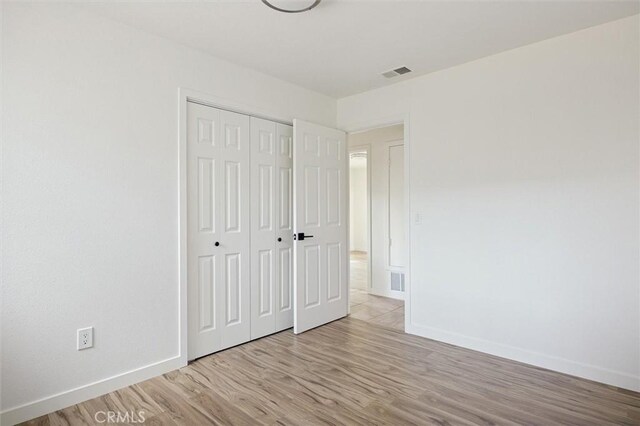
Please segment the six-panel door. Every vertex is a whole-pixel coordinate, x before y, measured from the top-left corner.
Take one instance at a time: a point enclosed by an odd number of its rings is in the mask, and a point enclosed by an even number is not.
[[[188,358],[193,359],[250,340],[250,282],[249,271],[250,225],[249,221],[250,161],[250,124],[247,116],[188,102],[187,146],[188,226],[187,256],[188,260]]]
[[[251,117],[251,187],[252,191],[251,212],[251,338],[255,339],[293,326],[292,283],[292,193],[292,127],[270,121]]]
[[[346,152],[346,138],[344,132],[300,120],[294,120],[294,232],[307,235],[303,241],[299,236],[294,245],[294,273],[295,277],[294,332],[299,333],[345,316],[348,310],[348,186],[348,162]]]
[[[300,145],[295,153],[292,127],[189,102],[187,110],[188,262],[188,358],[192,359],[291,327],[294,322],[298,333],[347,314],[347,210],[345,137],[343,132],[301,122],[296,134]],[[297,221],[297,232],[317,233],[316,240],[304,243],[299,240],[293,248],[294,225]],[[294,155],[300,164],[294,175]],[[294,181],[299,182],[294,197]],[[294,198],[298,200],[294,209]]]

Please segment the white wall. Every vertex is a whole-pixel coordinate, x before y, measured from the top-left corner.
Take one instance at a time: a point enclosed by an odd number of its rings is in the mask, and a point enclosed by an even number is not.
[[[368,162],[370,169],[371,189],[371,245],[370,260],[371,264],[370,279],[370,291],[374,294],[397,298],[403,298],[403,294],[392,292],[390,288],[390,275],[388,242],[389,218],[389,144],[393,141],[402,143],[404,135],[404,126],[400,124],[373,129],[348,135],[348,143],[351,148],[362,146],[367,147],[369,153]],[[399,271],[403,268],[395,268]]]
[[[350,160],[350,174],[349,178],[350,188],[350,250],[368,252],[368,214],[367,163],[367,159]]]
[[[104,392],[127,380],[95,386],[88,391],[66,391],[166,360],[154,369],[136,373],[137,379],[175,367],[178,354],[178,86],[257,107],[285,120],[295,117],[335,126],[336,100],[215,58],[62,4],[3,4],[2,84],[4,115],[2,139],[2,246],[2,411],[6,423],[88,397],[93,392]],[[95,326],[95,349],[76,352],[76,328]]]
[[[411,303],[407,329],[414,333],[640,391],[639,156],[639,22],[635,16],[517,49],[381,89],[342,99],[338,103],[338,126],[352,130],[375,121],[388,122],[390,117],[410,116],[408,155],[411,215],[422,214],[422,224],[411,223]]]
[[[2,120],[4,108],[3,99],[3,88],[1,83],[3,78],[4,67],[2,59],[4,50],[3,33],[3,7],[0,2],[0,230],[2,229],[2,214],[4,202],[2,176],[2,158],[3,152],[2,148],[3,142],[3,120]],[[3,344],[2,339],[2,320],[4,287],[2,275],[3,263],[2,259],[4,251],[3,248],[3,232],[0,231],[0,364],[2,363]],[[2,414],[1,414],[3,403],[2,391],[3,375],[2,369],[0,365],[0,425],[2,422]]]

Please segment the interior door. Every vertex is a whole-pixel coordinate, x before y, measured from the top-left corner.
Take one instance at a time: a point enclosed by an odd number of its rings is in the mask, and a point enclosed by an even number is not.
[[[274,307],[275,289],[276,257],[275,253],[276,243],[275,208],[276,203],[275,170],[276,127],[274,122],[251,117],[251,186],[253,190],[251,209],[251,338],[255,339],[275,332],[275,312]]]
[[[255,339],[293,326],[292,273],[292,127],[259,118],[251,117],[251,180],[252,194],[251,215],[251,338]]]
[[[299,120],[294,120],[294,230],[295,234],[294,249],[294,332],[299,333],[346,316],[348,311],[348,161],[345,132]]]
[[[188,225],[188,358],[192,359],[248,341],[250,336],[249,226],[249,156],[250,150],[249,117],[193,103],[188,103],[187,147]]]

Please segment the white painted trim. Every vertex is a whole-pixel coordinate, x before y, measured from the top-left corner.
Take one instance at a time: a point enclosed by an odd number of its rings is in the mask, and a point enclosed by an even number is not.
[[[343,130],[351,134],[355,134],[392,126],[404,123],[406,125],[409,119],[409,114],[402,114],[400,115],[395,115],[383,117],[378,118],[359,122],[348,127]],[[405,132],[405,136],[407,136],[406,131]]]
[[[123,373],[66,391],[29,403],[3,411],[0,415],[0,425],[12,425],[35,418],[105,394],[157,376],[179,368],[183,366],[180,355],[165,360]]]
[[[346,151],[347,159],[346,170],[347,168],[346,179],[346,185],[348,193],[346,211],[346,225],[347,229],[346,234],[347,238],[346,247],[346,265],[347,287],[346,296],[347,294],[347,315],[350,315],[351,311],[351,281],[350,246],[351,217],[350,204],[350,148],[348,142],[348,133],[344,132],[344,138],[345,144],[344,151]],[[294,168],[295,166],[295,159],[294,161]],[[297,275],[293,276],[297,278]]]
[[[187,253],[187,175],[187,103],[189,91],[179,88],[179,122],[178,127],[179,131],[178,138],[179,159],[178,176],[179,184],[178,188],[179,210],[179,291],[179,348],[180,358],[183,365],[187,365],[188,361],[188,348],[187,344],[188,328],[188,304],[187,281],[188,262]]]
[[[405,300],[405,293],[400,291],[396,291],[388,289],[381,290],[370,288],[369,293],[376,296],[380,296],[390,298],[401,300]],[[405,282],[405,287],[406,285],[406,280]]]
[[[640,391],[640,377],[625,373],[565,359],[516,347],[435,328],[414,324],[408,324],[406,332],[430,339],[481,352],[566,374],[635,391]]]
[[[253,105],[240,103],[233,100],[181,87],[178,91],[179,103],[179,132],[178,136],[179,158],[179,266],[179,306],[180,310],[179,319],[179,341],[181,366],[187,365],[188,359],[188,329],[187,262],[187,137],[187,102],[191,101],[200,104],[272,121],[292,126],[292,121],[288,118],[274,115],[272,111]]]
[[[405,203],[406,235],[407,259],[404,272],[405,276],[405,301],[404,305],[405,319],[405,331],[409,332],[412,317],[411,315],[412,309],[411,282],[411,252],[412,221],[411,196],[411,149],[410,126],[410,116],[408,113],[404,118],[403,137],[404,135],[404,144],[405,192]]]
[[[203,105],[225,110],[241,114],[276,122],[287,125],[293,126],[293,120],[288,117],[279,116],[266,108],[250,104],[235,101],[231,99],[225,98],[210,94],[182,87],[179,90],[181,100],[189,101]]]

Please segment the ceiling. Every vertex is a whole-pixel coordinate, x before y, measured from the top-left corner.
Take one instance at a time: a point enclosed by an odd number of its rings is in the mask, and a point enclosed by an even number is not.
[[[347,96],[453,66],[492,54],[638,13],[640,1],[520,1],[478,0],[474,1],[324,0],[313,11],[297,14],[286,14],[273,11],[257,0],[225,0],[200,2],[87,2],[82,6],[96,13],[276,77],[336,98]],[[405,65],[415,72],[387,80],[380,73]]]

